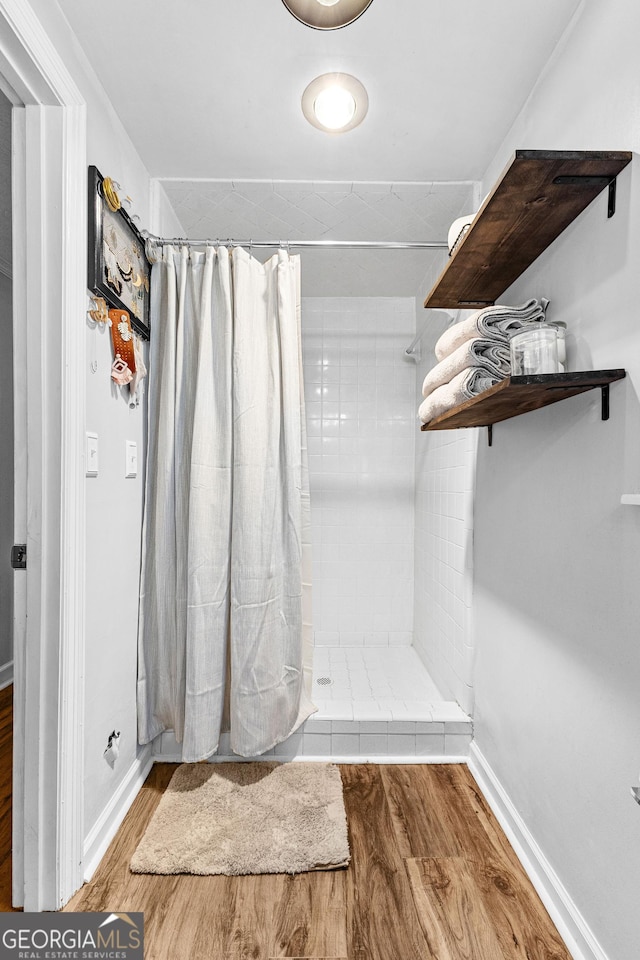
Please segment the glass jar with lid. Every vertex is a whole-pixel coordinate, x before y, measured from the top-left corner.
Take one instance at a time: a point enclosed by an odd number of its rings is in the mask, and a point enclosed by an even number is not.
[[[511,365],[511,375],[516,376],[526,376],[559,373],[558,342],[558,331],[556,326],[551,324],[535,323],[528,327],[512,337],[510,343]]]

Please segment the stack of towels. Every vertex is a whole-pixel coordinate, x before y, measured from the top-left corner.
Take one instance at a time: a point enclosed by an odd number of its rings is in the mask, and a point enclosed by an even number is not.
[[[497,305],[481,309],[445,331],[436,343],[435,352],[438,362],[425,377],[422,390],[424,400],[419,409],[420,421],[427,423],[453,407],[475,397],[510,374],[510,338],[530,324],[544,321],[548,300],[532,299],[518,306]]]

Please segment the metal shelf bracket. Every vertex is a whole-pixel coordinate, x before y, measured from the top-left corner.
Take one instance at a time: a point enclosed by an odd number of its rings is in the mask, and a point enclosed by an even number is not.
[[[557,177],[553,180],[553,184],[562,185],[589,186],[608,185],[608,202],[607,215],[609,219],[614,216],[616,208],[616,176],[574,175],[562,175]]]
[[[608,218],[612,218],[614,216],[616,209],[616,190],[617,178],[615,177],[610,180],[608,190]]]

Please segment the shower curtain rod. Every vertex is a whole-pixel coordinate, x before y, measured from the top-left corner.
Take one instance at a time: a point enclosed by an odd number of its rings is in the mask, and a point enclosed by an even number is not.
[[[350,241],[326,240],[284,240],[272,241],[248,239],[244,240],[224,239],[193,239],[176,237],[172,238],[160,238],[142,230],[143,236],[152,243],[161,244],[196,246],[221,245],[226,246],[238,246],[252,248],[329,248],[352,249],[448,249],[448,244],[443,241]]]

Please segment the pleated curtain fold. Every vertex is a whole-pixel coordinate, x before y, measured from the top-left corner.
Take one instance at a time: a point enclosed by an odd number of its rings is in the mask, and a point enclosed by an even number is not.
[[[216,753],[221,732],[229,727],[232,751],[241,756],[256,756],[286,739],[315,709],[311,701],[312,669],[310,511],[301,351],[299,259],[281,251],[263,265],[243,250],[209,247],[203,252],[165,245],[151,272],[152,332],[150,347],[148,443],[138,650],[138,738],[143,744],[172,729],[186,761],[199,761]]]

